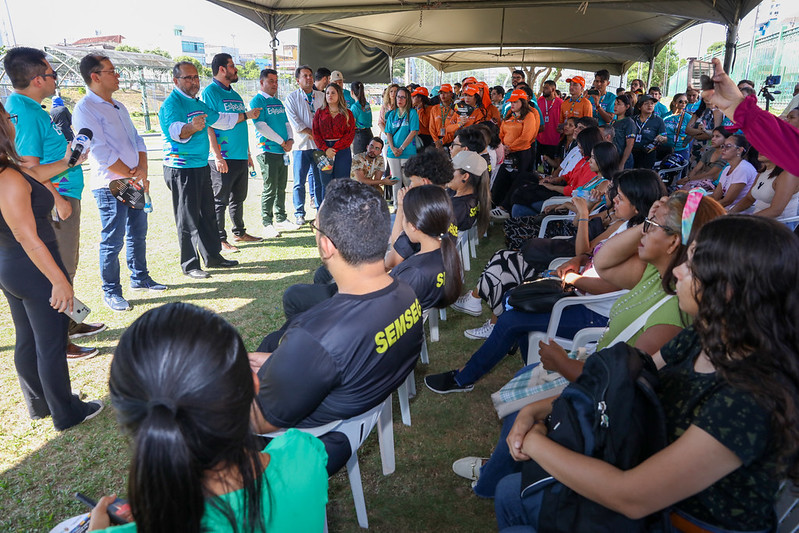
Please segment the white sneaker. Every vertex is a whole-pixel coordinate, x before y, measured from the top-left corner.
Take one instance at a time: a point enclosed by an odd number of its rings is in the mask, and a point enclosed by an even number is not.
[[[510,218],[510,214],[501,207],[497,207],[492,209],[490,213],[492,219],[498,220],[502,220]]]
[[[454,310],[473,316],[477,317],[481,315],[482,311],[481,299],[474,297],[470,291],[459,298],[451,306]]]
[[[274,226],[270,224],[264,228],[263,234],[263,238],[267,239],[270,238],[276,238],[282,236]]]
[[[288,220],[283,221],[274,223],[273,226],[278,230],[292,231],[299,229],[299,226],[293,223]]]
[[[480,474],[480,470],[487,458],[475,457],[466,457],[455,461],[452,465],[453,472],[460,476],[473,481],[478,481]]]
[[[495,324],[491,323],[490,318],[481,326],[477,328],[466,330],[464,332],[465,337],[478,340],[487,339],[490,335],[494,328]]]

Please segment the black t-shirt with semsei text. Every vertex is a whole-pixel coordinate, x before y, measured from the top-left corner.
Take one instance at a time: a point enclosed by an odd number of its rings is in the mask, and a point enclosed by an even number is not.
[[[296,317],[282,338],[278,347],[259,370],[260,388],[257,401],[265,419],[279,428],[314,427],[358,415],[377,405],[399,386],[414,367],[422,346],[422,308],[413,290],[406,284],[395,279],[386,288],[365,295],[337,294]]]
[[[460,231],[467,231],[474,225],[477,215],[479,209],[477,196],[475,193],[459,196],[455,196],[455,191],[448,189],[453,208],[457,229]]]
[[[433,251],[424,253],[417,253],[405,259],[390,272],[391,276],[408,284],[414,291],[423,309],[429,309],[436,306],[444,295],[444,287],[446,279],[441,250],[437,249]]]

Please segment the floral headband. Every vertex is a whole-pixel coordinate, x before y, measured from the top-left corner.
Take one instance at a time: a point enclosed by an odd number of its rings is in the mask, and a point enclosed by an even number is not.
[[[690,189],[682,212],[681,229],[682,244],[687,245],[689,237],[697,210],[703,196],[710,194],[706,190],[700,187]]]

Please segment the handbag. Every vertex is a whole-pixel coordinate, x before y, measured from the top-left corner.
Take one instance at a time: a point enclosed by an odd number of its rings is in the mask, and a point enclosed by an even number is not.
[[[561,280],[554,278],[542,278],[521,284],[510,291],[507,304],[517,310],[530,313],[546,313],[550,312],[557,301],[564,297],[575,295],[574,288],[565,288]]]

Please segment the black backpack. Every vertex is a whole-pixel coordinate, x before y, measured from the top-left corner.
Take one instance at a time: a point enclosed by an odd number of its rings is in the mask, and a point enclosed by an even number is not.
[[[547,422],[549,438],[570,449],[602,460],[623,470],[631,469],[666,446],[665,416],[656,392],[658,385],[657,370],[650,356],[624,343],[618,344],[595,353],[587,359],[582,373],[575,383],[570,384],[553,404],[552,413]],[[537,531],[541,533],[566,532],[629,532],[646,531],[653,521],[662,520],[660,515],[634,521],[578,494],[554,479],[534,461],[526,461],[522,470],[522,497],[528,495],[530,491],[543,491]]]

